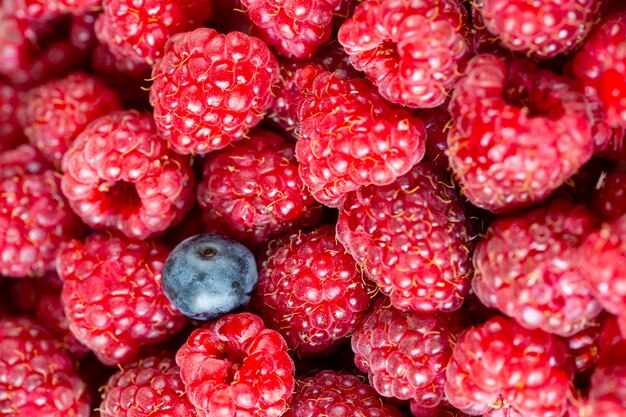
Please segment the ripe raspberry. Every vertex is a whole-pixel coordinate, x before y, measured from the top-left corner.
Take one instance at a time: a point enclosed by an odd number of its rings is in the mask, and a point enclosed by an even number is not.
[[[0,152],[12,149],[25,142],[25,137],[17,116],[17,111],[20,101],[19,97],[20,91],[14,86],[0,78]]]
[[[626,214],[609,223],[604,223],[601,228],[588,236],[581,247],[577,256],[581,259],[582,269],[602,306],[609,312],[620,316],[622,320],[626,320],[625,312],[626,302],[626,288],[624,284],[626,280]]]
[[[316,224],[321,216],[321,205],[314,200],[298,175],[298,166],[295,156],[295,144],[287,142],[279,135],[269,131],[258,129],[250,132],[250,139],[237,142],[222,150],[210,154],[204,166],[203,179],[199,186],[197,196],[206,224],[223,234],[254,247],[267,242],[274,237]]]
[[[448,147],[447,138],[449,128],[451,121],[451,116],[448,110],[448,106],[445,102],[444,104],[436,108],[420,110],[417,114],[424,122],[426,129],[425,159],[431,162],[439,171],[444,172],[450,171],[450,167],[448,157],[446,153]]]
[[[468,14],[457,0],[367,0],[358,5],[352,18],[348,19],[339,30],[338,39],[346,50],[354,67],[365,72],[384,98],[390,101],[411,107],[430,108],[441,105],[456,81],[460,65],[468,55],[469,50],[461,31]]]
[[[322,371],[310,377],[298,379],[295,392],[288,411],[282,417],[307,417],[330,416],[375,417],[404,417],[404,414],[392,405],[381,400],[374,389],[360,378],[358,376],[330,371]]]
[[[591,326],[567,338],[568,353],[572,360],[577,378],[580,377],[586,378],[594,369],[599,357],[599,343],[600,337],[603,327],[603,319],[597,318]]]
[[[602,310],[600,303],[593,297],[589,277],[580,270],[578,247],[597,225],[597,218],[583,205],[576,205],[566,200],[556,200],[521,215],[499,219],[491,225],[485,238],[477,246],[473,256],[475,272],[473,287],[476,294],[486,306],[497,309],[514,318],[523,326],[531,329],[536,328],[562,336],[570,336],[592,324],[594,319]]]
[[[96,34],[99,40],[109,48],[113,54],[118,57],[153,65],[162,55],[167,40],[174,34],[188,31],[199,27],[210,18],[212,10],[212,0],[144,0],[140,1],[132,0],[104,0],[102,4],[103,12],[98,19],[96,25]]]
[[[251,128],[258,124],[271,103],[271,86],[278,79],[279,71],[276,59],[262,41],[239,32],[231,32],[224,36],[209,28],[202,28],[172,36],[166,45],[162,59],[155,64],[152,73],[153,83],[150,94],[151,103],[154,107],[154,116],[159,131],[177,152],[185,154],[196,153],[201,154],[226,147],[230,142],[243,138]]]
[[[143,239],[163,231],[181,220],[185,213],[193,204],[194,195],[193,190],[194,178],[189,158],[174,154],[158,135],[151,116],[134,111],[119,111],[95,120],[80,134],[64,157],[61,186],[72,208],[88,226],[99,229],[105,228],[119,231],[131,238]]]
[[[354,334],[351,342],[355,357],[355,364],[362,371],[367,373],[370,383],[380,395],[404,400],[413,399],[420,407],[436,407],[444,398],[444,389],[446,367],[451,355],[456,336],[462,329],[461,315],[442,313],[425,314],[413,311],[401,311],[392,306],[387,298],[383,298],[376,303],[373,311],[367,316],[362,325]]]
[[[496,316],[481,326],[469,329],[459,337],[447,369],[446,396],[451,405],[469,414],[490,416],[559,417],[564,415],[567,405],[567,397],[572,373],[566,355],[567,348],[561,340],[554,336],[539,330],[530,330],[522,327],[514,320]]]
[[[591,386],[589,394],[590,401],[589,406],[591,411],[589,416],[616,417],[620,417],[626,415],[626,366],[622,364],[613,366],[599,367],[594,373],[591,380]]]
[[[302,180],[309,186],[314,197],[323,204],[333,207],[339,206],[346,193],[368,184],[383,185],[390,184],[398,177],[409,171],[424,155],[425,128],[422,121],[400,107],[393,106],[380,97],[367,80],[360,78],[344,80],[329,72],[324,72],[321,67],[308,66],[298,71],[304,96],[299,106],[300,130],[301,136],[296,145],[296,156],[300,164],[299,171]]]
[[[518,60],[509,61],[493,55],[478,55],[470,61],[465,76],[456,84],[449,110],[454,118],[448,138],[450,163],[469,202],[492,211],[503,211],[526,206],[546,198],[580,168],[592,155],[591,117],[584,97],[571,82],[546,70],[539,70],[529,62]]]
[[[488,30],[499,38],[503,45],[512,50],[533,56],[540,59],[548,59],[572,50],[585,38],[591,29],[602,5],[602,0],[541,0],[530,2],[526,0],[482,0],[477,3],[473,3],[482,16],[483,21]]]
[[[82,224],[69,207],[67,200],[61,193],[59,176],[48,164],[40,153],[29,145],[22,145],[18,148],[0,153],[0,274],[17,278],[29,276],[42,276],[45,272],[54,270],[56,253],[62,241],[81,235],[83,229]]]
[[[359,263],[363,265],[368,276],[375,281],[383,292],[390,297],[393,305],[401,310],[414,310],[426,312],[455,310],[459,308],[470,287],[471,262],[470,257],[470,235],[469,226],[452,185],[429,162],[422,162],[392,184],[382,187],[366,186],[348,195],[340,211],[337,226],[337,238]]]
[[[626,213],[626,171],[615,171],[608,173],[603,173],[597,183],[592,198],[592,206],[595,213],[604,220],[608,221],[616,219]]]
[[[77,136],[84,130],[90,122],[117,109],[121,106],[118,96],[96,77],[80,72],[75,72],[62,79],[53,80],[32,89],[25,95],[19,114],[20,121],[31,144],[41,151],[44,156],[58,166],[63,156]]]
[[[582,49],[573,60],[571,70],[574,75],[591,95],[599,99],[606,115],[609,126],[626,128],[626,12],[606,18],[586,41]]]
[[[334,12],[339,10],[348,0],[296,0],[287,2],[272,0],[240,0],[246,8],[251,20],[257,30],[255,32],[264,42],[276,49],[278,53],[287,57],[306,58],[314,54],[318,48],[331,37],[331,24]]]
[[[103,399],[99,408],[101,417],[112,417],[166,416],[197,417],[195,409],[186,396],[184,385],[180,378],[180,369],[168,353],[163,356],[148,356],[136,362],[126,365],[112,376],[103,388]]]
[[[279,331],[295,354],[299,356],[307,356],[327,351],[350,336],[358,327],[370,304],[371,284],[367,283],[355,261],[335,239],[335,232],[332,226],[326,225],[312,231],[293,234],[271,244],[260,264],[257,290],[253,297],[253,304],[261,314],[268,327]]]
[[[229,314],[192,332],[187,341],[176,354],[176,361],[182,370],[180,374],[190,400],[195,407],[210,416],[259,417],[280,417],[286,412],[294,387],[294,364],[287,352],[287,345],[279,333],[265,328],[261,319],[250,313]]]
[[[95,34],[94,28],[96,19],[100,15],[99,11],[94,11],[90,12],[71,16],[71,20],[69,32],[69,41],[76,49],[82,51],[88,56],[99,43]]]
[[[92,350],[103,363],[111,366],[128,362],[137,358],[142,347],[162,341],[182,328],[186,319],[172,306],[163,293],[161,285],[161,272],[168,253],[167,249],[152,241],[137,241],[104,233],[91,234],[85,241],[71,240],[59,252],[57,269],[63,281],[62,299],[65,306],[65,312],[70,322],[70,328],[77,338]]]
[[[40,326],[29,318],[5,318],[0,320],[0,393],[0,414],[15,417],[31,417],[35,416],[56,417],[88,417],[90,413],[90,400],[86,385],[76,373],[72,360],[65,352],[58,347],[58,343]]]
[[[3,0],[2,9],[12,16],[22,20],[43,21],[58,17],[68,13],[81,14],[96,10],[100,7],[101,0]]]

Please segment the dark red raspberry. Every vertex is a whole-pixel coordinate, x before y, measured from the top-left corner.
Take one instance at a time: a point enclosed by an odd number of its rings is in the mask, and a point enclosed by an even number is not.
[[[59,253],[57,264],[59,275],[63,281],[62,297],[66,315],[70,322],[70,328],[77,338],[92,350],[103,363],[112,366],[132,361],[138,357],[142,347],[162,341],[182,328],[186,320],[171,304],[162,291],[161,282],[161,272],[168,253],[166,248],[152,241],[137,241],[105,233],[96,233],[82,241],[74,240],[67,242]]]
[[[580,377],[585,378],[589,376],[595,367],[599,357],[599,348],[600,338],[604,322],[603,315],[596,319],[592,325],[567,338],[568,351],[572,361],[577,378]]]
[[[467,13],[457,0],[367,0],[358,5],[353,16],[344,23],[338,33],[339,42],[344,46],[354,67],[358,70],[364,71],[383,97],[390,101],[411,107],[430,108],[441,105],[454,85],[459,71],[459,66],[468,55],[468,49],[462,30]]]
[[[477,295],[486,306],[498,309],[507,315],[514,318],[525,328],[536,328],[562,336],[570,336],[592,324],[594,319],[603,309],[593,295],[588,274],[584,274],[580,268],[578,248],[586,237],[597,227],[598,220],[583,204],[576,205],[566,200],[555,200],[550,203],[521,215],[507,217],[496,221],[490,227],[485,237],[477,246],[473,256],[475,271],[473,287]]]
[[[470,61],[465,76],[457,82],[450,106],[453,121],[448,138],[450,165],[459,179],[463,190],[469,201],[478,206],[493,211],[503,211],[525,206],[546,198],[590,159],[593,153],[593,142],[591,132],[591,116],[585,98],[571,82],[546,70],[539,70],[528,61],[517,60],[511,61],[492,55],[478,55]]]
[[[199,27],[210,18],[212,10],[212,0],[143,0],[139,2],[135,0],[103,0],[102,5],[103,12],[96,23],[96,32],[98,39],[110,49],[117,57],[139,62],[144,62],[151,65],[162,56],[166,41],[174,34],[188,31]]]
[[[62,79],[53,80],[29,90],[23,99],[19,116],[25,133],[31,144],[39,149],[41,153],[56,165],[60,167],[61,159],[77,136],[84,130],[90,122],[117,109],[121,106],[118,96],[99,79],[86,73],[78,72],[73,73]]]
[[[295,392],[288,411],[282,417],[308,417],[331,416],[376,417],[404,417],[404,414],[392,405],[380,399],[375,390],[358,376],[330,371],[322,371],[310,377],[298,379]]]
[[[424,408],[426,407],[421,407],[414,401],[410,401],[410,410],[413,417],[469,417],[468,415],[452,407],[447,406]],[[496,416],[490,416],[493,417],[498,417]]]
[[[54,260],[59,246],[63,241],[81,235],[83,228],[80,220],[74,215],[61,191],[59,176],[38,151],[29,145],[22,145],[17,148],[0,153],[0,274],[12,277],[42,276],[45,272],[55,270]]]
[[[57,342],[39,325],[31,319],[23,318],[5,318],[0,320],[0,383],[0,414],[5,416],[22,417],[44,416],[49,417],[88,417],[90,413],[90,400],[86,385],[76,373],[72,360],[59,346]]]
[[[539,0],[531,2],[524,0],[482,0],[473,4],[481,13],[483,22],[489,31],[498,37],[504,46],[514,51],[533,56],[540,59],[548,59],[572,50],[584,39],[591,29],[602,5],[603,0]]]
[[[576,56],[572,64],[571,70],[592,97],[598,97],[605,113],[607,122],[610,126],[626,128],[626,47],[626,12],[608,17],[603,21],[585,43],[582,50]]]
[[[424,156],[425,129],[422,121],[402,108],[391,105],[380,96],[367,80],[360,78],[345,80],[330,72],[323,71],[321,67],[308,66],[298,71],[304,95],[299,107],[300,131],[301,136],[296,145],[296,155],[300,165],[299,170],[302,180],[309,186],[314,197],[323,204],[333,207],[339,206],[346,193],[368,184],[383,185],[390,184],[398,177],[409,171]]]
[[[620,320],[626,320],[626,223],[626,214],[611,222],[603,224],[600,229],[588,236],[577,254],[582,263],[582,269],[602,306],[609,312],[621,316]],[[626,336],[626,327],[622,327],[622,331]]]
[[[280,417],[286,412],[295,384],[294,377],[295,367],[287,352],[287,345],[279,333],[266,328],[260,318],[250,313],[228,314],[192,332],[187,341],[177,352],[176,361],[181,369],[181,378],[185,385],[188,397],[195,407],[210,416]]]
[[[267,326],[280,332],[293,352],[299,356],[307,356],[327,351],[348,337],[357,329],[369,306],[372,285],[366,281],[359,267],[354,260],[336,240],[333,226],[326,225],[309,232],[300,232],[271,243],[265,255],[260,262],[258,286],[252,302],[261,314]]]
[[[449,159],[446,153],[448,146],[447,137],[452,118],[448,110],[448,106],[446,103],[436,108],[420,110],[417,114],[424,122],[426,129],[425,159],[432,162],[441,172],[446,172],[450,171]]]
[[[364,187],[348,195],[341,208],[337,225],[337,238],[359,263],[363,265],[368,276],[373,279],[384,293],[390,296],[392,304],[399,309],[429,312],[438,311],[451,311],[459,309],[470,287],[471,270],[470,249],[471,236],[468,223],[453,187],[441,173],[430,163],[423,161],[393,183],[383,187],[371,186]]]
[[[73,209],[86,224],[94,228],[116,230],[132,238],[143,239],[161,232],[180,221],[186,212],[193,204],[194,195],[193,191],[194,177],[189,158],[174,154],[164,141],[158,135],[151,115],[132,111],[119,111],[95,120],[80,134],[64,157],[61,186]]]
[[[75,48],[89,55],[98,44],[98,42],[94,28],[96,19],[99,15],[99,11],[93,11],[91,12],[72,16],[69,31],[69,41]]]
[[[568,349],[561,339],[540,330],[530,330],[522,327],[514,320],[496,316],[483,325],[469,329],[458,338],[453,355],[447,367],[447,381],[445,387],[446,399],[455,407],[471,415],[530,417],[562,417],[566,411],[567,400],[572,373],[566,354]]]
[[[225,147],[232,141],[243,138],[251,128],[259,123],[272,101],[271,86],[278,79],[279,69],[276,59],[261,40],[239,32],[231,32],[226,35],[219,34],[214,29],[202,28],[172,36],[166,45],[163,57],[152,69],[153,84],[150,93],[150,99],[154,109],[154,116],[159,131],[178,153],[195,153],[202,154]]]
[[[43,21],[60,16],[67,13],[81,14],[96,10],[100,7],[101,0],[4,0],[2,6],[4,11],[20,19],[39,21]]]
[[[596,214],[604,220],[608,221],[613,220],[625,214],[626,214],[626,171],[615,171],[608,173],[603,173],[596,185],[592,198],[592,206]]]
[[[0,78],[0,152],[12,149],[26,141],[22,128],[17,117],[18,109],[20,102],[20,90],[14,86]]]
[[[265,0],[241,0],[252,22],[257,27],[255,33],[270,46],[274,47],[279,54],[289,57],[306,58],[314,54],[318,48],[331,37],[331,25],[334,12],[340,10],[343,4],[350,0],[295,0],[287,1]]]
[[[253,247],[267,242],[274,237],[316,224],[321,216],[321,205],[315,201],[298,175],[298,166],[295,156],[295,145],[277,134],[266,130],[256,129],[251,131],[248,139],[237,142],[222,150],[212,153],[207,159],[204,166],[203,181],[199,184],[197,196],[206,224],[213,229]]]
[[[616,365],[597,368],[591,379],[591,386],[589,394],[589,407],[590,411],[589,416],[616,417],[621,417],[626,415],[626,365]]]
[[[102,388],[103,400],[99,408],[101,417],[137,417],[141,416],[184,417],[197,417],[194,406],[190,403],[186,395],[184,385],[180,378],[180,369],[176,364],[174,358],[167,354],[159,356],[148,356],[136,362],[126,365],[119,371],[114,374]]]
[[[355,353],[355,364],[362,371],[367,373],[370,383],[380,395],[405,400],[413,399],[420,407],[436,407],[444,398],[444,384],[446,380],[446,367],[451,355],[456,336],[463,328],[462,316],[457,314],[437,313],[428,314],[411,311],[401,311],[392,306],[387,298],[383,298],[376,303],[373,311],[367,316],[362,325],[352,336],[352,348]]]

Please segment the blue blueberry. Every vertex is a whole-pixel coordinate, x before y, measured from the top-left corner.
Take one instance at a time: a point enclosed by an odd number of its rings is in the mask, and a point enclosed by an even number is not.
[[[247,304],[258,281],[258,275],[254,256],[248,248],[234,240],[214,234],[202,234],[185,239],[174,248],[166,260],[162,275],[163,288],[167,297],[178,310],[190,318],[201,320],[212,320],[239,308]]]

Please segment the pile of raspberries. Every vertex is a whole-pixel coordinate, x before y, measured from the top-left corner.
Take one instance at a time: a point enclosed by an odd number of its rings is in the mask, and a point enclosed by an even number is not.
[[[1,0],[0,5],[0,416],[26,417],[626,417],[626,1],[613,0]],[[216,233],[240,241],[255,254],[260,279],[247,307],[204,323],[177,312],[162,290],[161,277],[166,256],[183,238],[202,233]]]

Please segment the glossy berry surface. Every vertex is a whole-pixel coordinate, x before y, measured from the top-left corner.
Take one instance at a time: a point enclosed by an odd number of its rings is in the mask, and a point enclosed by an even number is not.
[[[238,242],[226,237],[213,234],[204,234],[190,237],[178,244],[170,253],[165,262],[162,279],[163,289],[167,297],[178,310],[189,317],[200,320],[212,320],[248,304],[258,280],[256,261],[251,251]]]

